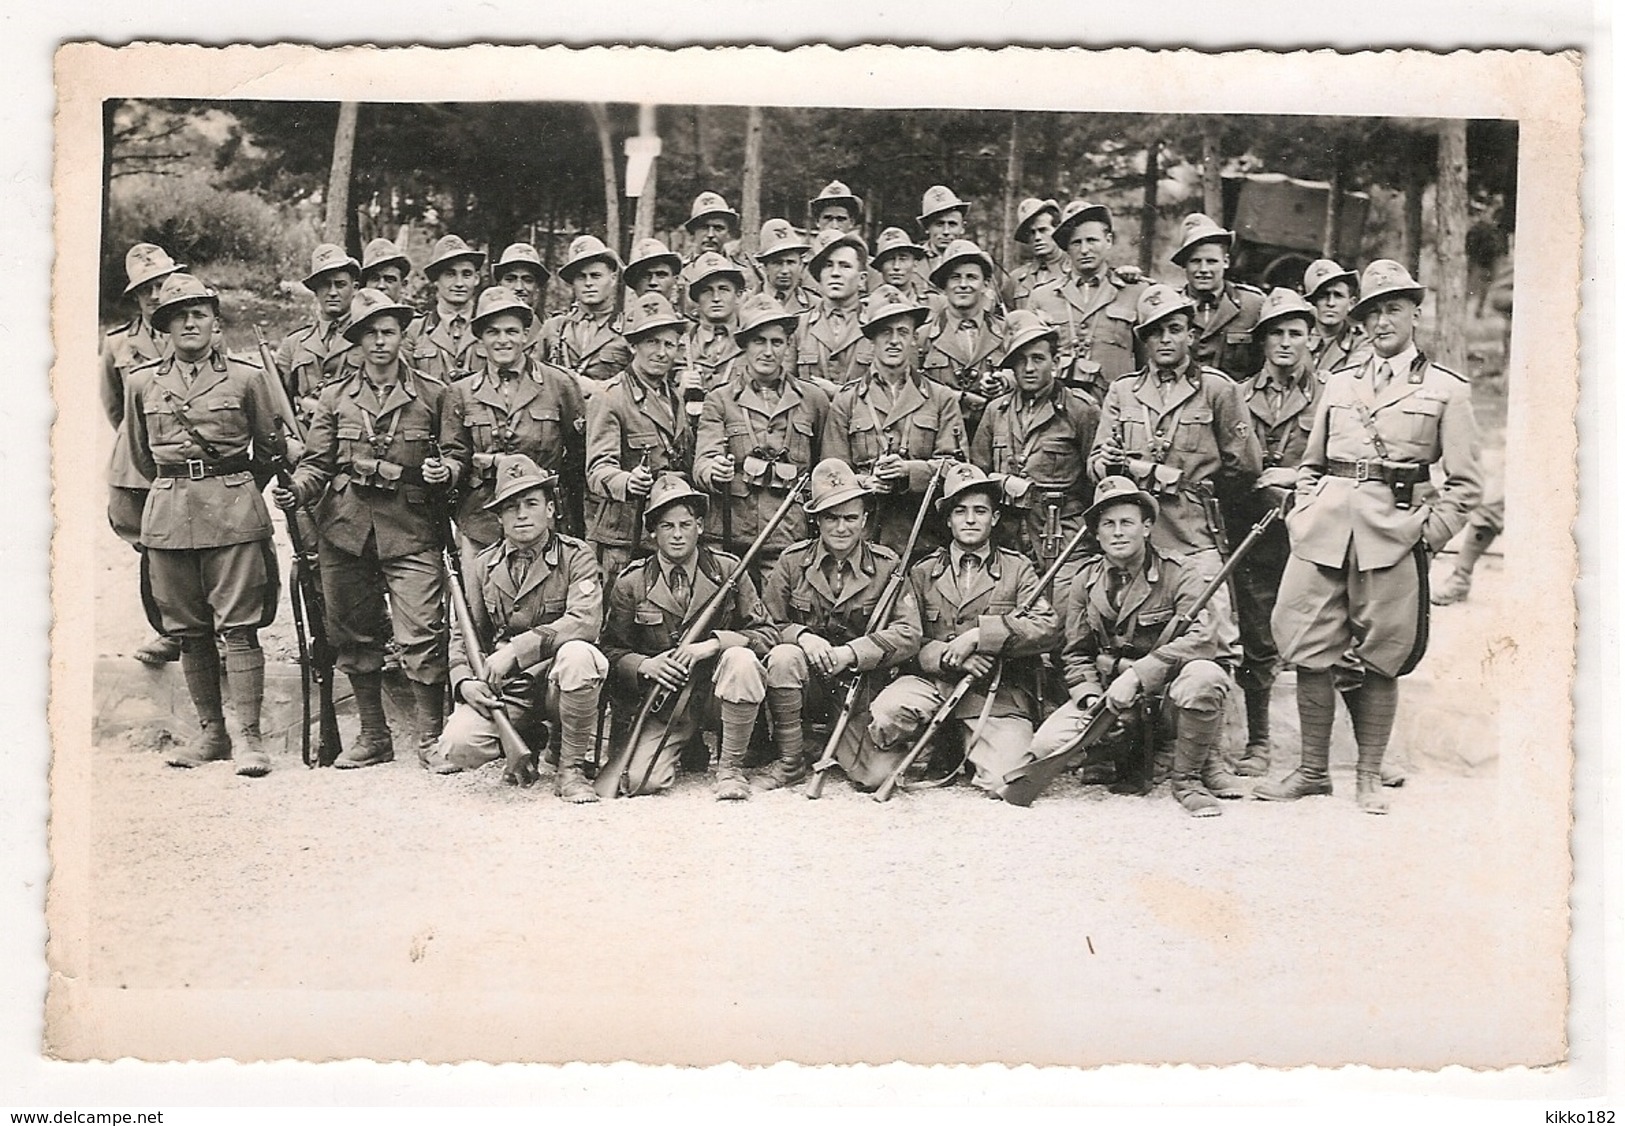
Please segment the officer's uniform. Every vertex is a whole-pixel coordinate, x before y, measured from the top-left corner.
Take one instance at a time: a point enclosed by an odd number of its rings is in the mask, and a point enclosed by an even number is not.
[[[544,357],[548,362],[573,373],[581,379],[603,383],[613,378],[625,369],[631,358],[631,348],[622,333],[621,318],[611,311],[598,318],[590,317],[582,306],[574,305],[567,311],[550,317],[542,328]]]
[[[1070,275],[1059,283],[1036,287],[1027,306],[1061,331],[1057,377],[1087,391],[1099,403],[1114,380],[1137,369],[1138,349],[1134,332],[1137,302],[1146,285],[1142,280],[1130,280],[1109,268],[1104,268],[1092,278],[1084,279]]]
[[[99,389],[105,413],[115,430],[114,443],[108,466],[109,498],[108,514],[110,525],[120,538],[134,546],[139,545],[141,520],[151,482],[136,466],[130,454],[128,433],[123,424],[125,416],[125,391],[130,374],[136,369],[162,359],[170,353],[168,336],[160,337],[142,317],[136,316],[125,324],[109,331],[104,337],[101,350]]]
[[[673,472],[686,475],[691,471],[694,447],[694,432],[689,426],[675,385],[669,379],[653,385],[629,369],[592,396],[587,403],[587,539],[596,546],[604,575],[618,574],[638,551],[643,539],[636,525],[643,504],[626,492],[627,481],[638,466],[645,465],[654,473]]]
[[[1226,280],[1219,292],[1199,295],[1185,291],[1195,307],[1193,317],[1197,332],[1191,355],[1204,366],[1218,369],[1236,381],[1244,380],[1259,369],[1262,359],[1254,343],[1252,331],[1258,320],[1264,301],[1263,292],[1251,286]]]
[[[973,564],[957,545],[938,549],[912,567],[908,576],[922,641],[912,669],[881,691],[872,704],[871,736],[882,749],[899,749],[936,713],[952,691],[960,675],[941,664],[948,643],[971,627],[980,630],[977,651],[1003,660],[997,693],[989,701],[984,684],[968,692],[952,716],[966,728],[967,757],[975,769],[975,784],[994,794],[1002,793],[1004,775],[1032,760],[1033,716],[1037,714],[1035,680],[1042,673],[1038,657],[1062,642],[1062,625],[1047,599],[1040,598],[1026,615],[1017,616],[1014,609],[1037,590],[1038,574],[1023,555],[988,544],[979,549]],[[906,614],[911,607],[900,601],[898,613]]]
[[[748,712],[737,721],[744,733],[724,731],[725,740],[734,735],[743,750],[765,694],[762,663],[777,635],[748,574],[742,576],[713,621],[713,633],[724,645],[717,657],[694,668],[675,711],[649,718],[632,753],[626,775],[629,796],[660,792],[674,784],[679,753],[720,713],[726,726],[730,712]],[[630,723],[649,684],[637,672],[644,659],[671,650],[680,642],[688,626],[738,565],[738,558],[702,545],[687,566],[687,598],[672,594],[669,564],[655,553],[621,570],[613,584],[603,634],[603,649],[611,665],[621,739],[630,738]]]
[[[776,737],[794,725],[797,771],[786,770],[783,783],[794,781],[806,768],[800,757],[802,718],[807,711],[831,719],[846,689],[815,674],[798,640],[809,632],[836,646],[849,645],[856,659],[856,671],[846,675],[872,674],[895,668],[917,655],[920,643],[919,617],[912,590],[904,582],[898,604],[878,630],[869,630],[870,618],[901,562],[897,554],[880,544],[860,543],[846,561],[836,559],[817,538],[800,541],[785,550],[766,579],[762,598],[777,629],[777,642],[766,658],[768,701],[773,710]],[[879,756],[869,732],[869,703],[884,677],[872,676],[857,697],[843,738],[836,750],[836,759],[853,784],[865,790],[879,786],[895,766],[895,755]],[[779,696],[782,692],[792,707],[780,714]]]

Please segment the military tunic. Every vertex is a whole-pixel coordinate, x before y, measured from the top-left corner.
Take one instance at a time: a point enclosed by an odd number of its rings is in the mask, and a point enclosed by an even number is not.
[[[1085,390],[1099,403],[1112,382],[1138,368],[1139,343],[1134,331],[1137,302],[1146,285],[1145,281],[1130,281],[1111,269],[1104,269],[1091,279],[1068,278],[1061,282],[1036,288],[1027,306],[1061,331],[1056,377]]]
[[[123,424],[125,416],[125,391],[129,376],[136,368],[160,360],[171,352],[168,336],[160,337],[144,319],[137,317],[105,334],[101,347],[99,391],[104,411],[115,432],[114,444],[108,464],[109,502],[108,512],[110,524],[119,537],[134,546],[139,543],[141,516],[150,482],[136,467],[130,454],[128,433]]]
[[[1186,294],[1197,307],[1192,316],[1197,332],[1191,355],[1202,365],[1218,369],[1237,381],[1245,379],[1262,366],[1262,357],[1253,339],[1253,332],[1262,310],[1265,294],[1252,286],[1226,281],[1218,294],[1198,295],[1184,289]]]
[[[710,632],[724,646],[715,659],[697,665],[671,711],[648,720],[626,768],[629,795],[656,793],[673,785],[679,753],[704,728],[716,722],[716,702],[760,704],[766,694],[761,665],[777,636],[752,579],[745,573],[719,609]],[[654,553],[619,572],[613,584],[603,630],[603,650],[610,664],[617,696],[617,743],[630,738],[631,722],[650,683],[637,674],[644,659],[674,650],[692,622],[739,564],[738,557],[701,546],[691,562],[690,597],[681,601],[670,590],[666,561]]]
[[[500,520],[484,507],[494,493],[495,461],[501,453],[523,453],[544,470],[561,477],[560,519],[565,527],[580,527],[585,438],[585,408],[576,380],[567,372],[526,355],[517,376],[504,381],[498,372],[489,369],[451,385],[449,403],[470,456],[470,469],[458,508],[458,531],[481,549],[501,538]]]
[[[832,401],[823,437],[823,456],[843,458],[858,474],[870,474],[881,455],[896,454],[903,459],[908,478],[898,490],[877,492],[870,536],[900,554],[905,548],[921,498],[933,474],[936,460],[946,457],[966,458],[969,443],[956,395],[943,386],[916,374],[908,376],[895,391],[879,372],[871,369],[855,382],[842,388]],[[917,548],[922,553],[941,542],[940,529],[928,519]]]
[[[952,714],[967,730],[967,757],[974,767],[976,785],[1000,794],[1004,775],[1029,761],[1036,704],[1036,679],[1041,673],[1039,657],[1062,642],[1062,625],[1049,600],[1041,596],[1024,616],[1014,610],[1037,591],[1038,575],[1029,559],[1006,549],[985,545],[979,551],[982,561],[962,571],[958,547],[940,548],[910,568],[909,581],[922,641],[910,672],[883,689],[872,705],[871,735],[882,749],[905,743],[944,704],[962,674],[941,664],[950,641],[974,627],[979,633],[976,651],[1004,661],[997,692],[990,701],[983,684],[968,692]],[[900,602],[898,612],[906,614],[910,605]]]
[[[1483,493],[1477,433],[1467,381],[1412,348],[1386,362],[1371,352],[1362,364],[1335,372],[1327,381],[1298,472],[1296,503],[1286,522],[1292,546],[1271,623],[1285,662],[1318,671],[1353,662],[1391,677],[1405,673],[1420,658],[1429,604],[1421,585],[1429,552],[1439,550],[1465,523]],[[1390,480],[1399,474],[1414,480],[1412,504],[1402,508]],[[1429,466],[1443,463],[1443,486],[1431,485]],[[1384,365],[1393,372],[1379,391],[1375,386]]]
[[[483,357],[472,324],[475,307],[472,301],[460,310],[437,305],[427,313],[412,342],[409,361],[414,368],[421,373],[448,384],[479,366],[483,366]]]
[[[321,389],[339,375],[344,368],[354,366],[360,361],[352,351],[355,347],[343,334],[350,318],[346,315],[336,320],[314,322],[296,329],[284,338],[276,353],[277,366],[301,423],[307,426],[315,408],[315,401]]]
[[[276,608],[278,581],[270,515],[260,491],[286,450],[260,367],[214,348],[192,364],[169,356],[130,371],[125,388],[124,418],[133,468],[151,483],[142,514],[140,533],[146,609],[155,630],[176,636],[202,637],[231,630],[253,630],[272,622]]]
[[[743,553],[781,504],[793,483],[823,456],[821,452],[830,401],[821,388],[792,377],[782,380],[777,397],[771,396],[743,371],[735,371],[729,381],[709,392],[701,411],[695,446],[694,479],[699,488],[713,495],[706,523],[706,537],[727,551]],[[785,547],[808,536],[808,519],[800,506],[796,504],[765,543],[753,573],[764,576]],[[717,482],[713,473],[731,454],[735,470],[731,482]],[[725,507],[730,513],[732,540],[723,544]]]
[[[1066,256],[1058,254],[1046,261],[1030,258],[1007,273],[1001,291],[1001,298],[1006,310],[1026,309],[1031,307],[1032,296],[1036,290],[1042,287],[1059,285],[1072,276],[1072,268],[1069,260]]]
[[[979,310],[964,319],[952,308],[943,306],[931,314],[919,331],[920,370],[923,375],[957,394],[968,433],[974,431],[989,398],[983,391],[983,382],[989,377],[1002,388],[1005,380],[996,363],[1004,351],[1005,317],[990,310]]]
[[[794,340],[795,359],[798,375],[804,380],[820,380],[825,385],[840,387],[862,377],[872,360],[873,346],[859,328],[860,310],[856,304],[844,311],[833,309],[826,301],[821,301],[812,311],[801,318]]]
[[[643,500],[627,494],[627,484],[634,469],[643,464],[655,475],[668,471],[688,476],[692,467],[694,439],[676,389],[668,380],[652,385],[629,369],[592,396],[587,403],[586,498],[587,539],[595,545],[604,574],[617,574],[643,543],[644,533],[640,525]]]
[[[1337,338],[1326,338],[1313,331],[1311,335],[1310,346],[1314,369],[1323,376],[1333,371],[1359,363],[1370,350],[1370,341],[1356,325],[1347,324]]]
[[[629,343],[621,333],[621,319],[612,312],[594,319],[581,306],[577,305],[547,319],[543,329],[543,359],[576,375],[579,379],[601,384],[612,379],[628,366],[632,355]],[[583,384],[583,394],[591,396],[592,384]]]

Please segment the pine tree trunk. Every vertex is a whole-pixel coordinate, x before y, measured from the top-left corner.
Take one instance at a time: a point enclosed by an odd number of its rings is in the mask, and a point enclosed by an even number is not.
[[[324,228],[324,241],[342,246],[347,244],[353,160],[358,114],[358,102],[342,102],[339,107],[328,187]]]
[[[1141,272],[1149,277],[1151,275],[1158,216],[1158,186],[1160,178],[1160,141],[1153,140],[1148,147],[1144,174],[1139,243],[1139,265]]]
[[[1327,200],[1322,245],[1322,256],[1339,261],[1340,231],[1343,213],[1345,172],[1342,149],[1339,144],[1334,153],[1334,163]]]
[[[1224,224],[1220,148],[1220,138],[1221,120],[1214,115],[1203,119],[1202,134],[1202,159],[1204,212],[1217,223]]]
[[[1419,133],[1412,138],[1412,158],[1407,162],[1404,207],[1404,264],[1414,277],[1419,272],[1422,241],[1424,198],[1427,182],[1425,152],[1425,137]]]
[[[1469,217],[1468,202],[1466,122],[1457,118],[1441,123],[1435,206],[1438,270],[1433,351],[1440,363],[1466,374],[1467,267],[1466,238]]]
[[[741,226],[741,246],[746,254],[755,254],[761,223],[761,197],[763,130],[762,108],[752,105],[748,110],[744,152],[744,165],[740,204]]]
[[[1017,244],[1010,236],[1015,224],[1015,218],[1018,201],[1018,187],[1024,177],[1024,155],[1022,143],[1022,113],[1013,112],[1011,118],[1003,199],[1002,223],[996,235],[999,248],[998,260],[1002,261],[1006,270],[1013,269],[1017,264]]]
[[[593,120],[600,146],[606,213],[606,244],[619,253],[621,249],[620,190],[616,173],[614,145],[606,106],[602,103],[589,103],[588,108]]]

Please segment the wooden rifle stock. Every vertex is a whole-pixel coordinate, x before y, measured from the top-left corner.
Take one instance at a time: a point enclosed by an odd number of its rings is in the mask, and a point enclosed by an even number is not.
[[[486,672],[485,657],[455,552],[452,548],[454,531],[448,518],[443,534],[442,554],[447,573],[453,615],[463,646],[476,677],[484,679]],[[532,753],[500,703],[489,710],[506,760],[505,779],[517,783],[525,778],[525,766],[532,758]]]
[[[805,487],[811,475],[810,470],[798,479],[772,517],[767,521],[737,565],[691,622],[675,648],[693,644],[710,631],[712,622],[772,533],[785,518]],[[666,708],[671,703],[671,692],[663,685],[655,683],[647,690],[628,740],[609,760],[594,781],[594,789],[602,799],[619,796],[621,784],[641,735],[651,715]]]

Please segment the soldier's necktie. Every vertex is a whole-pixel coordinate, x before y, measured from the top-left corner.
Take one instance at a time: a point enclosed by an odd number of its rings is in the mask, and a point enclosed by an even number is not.
[[[509,554],[508,561],[509,573],[516,591],[522,589],[524,582],[533,563],[535,557],[533,552],[521,550],[515,550]]]
[[[1393,375],[1390,365],[1385,361],[1380,363],[1374,379],[1374,390],[1380,394],[1386,387]]]
[[[672,567],[668,573],[668,587],[676,604],[686,610],[691,597],[691,591],[687,573],[683,567]]]
[[[973,319],[960,320],[957,330],[963,352],[968,356],[974,355],[978,336],[979,325]]]
[[[1108,569],[1108,580],[1107,595],[1109,604],[1114,613],[1120,609],[1123,594],[1130,580],[1128,572],[1120,568],[1113,567]]]
[[[960,558],[957,583],[962,596],[968,591],[973,573],[980,565],[980,560],[978,556],[967,553]]]

